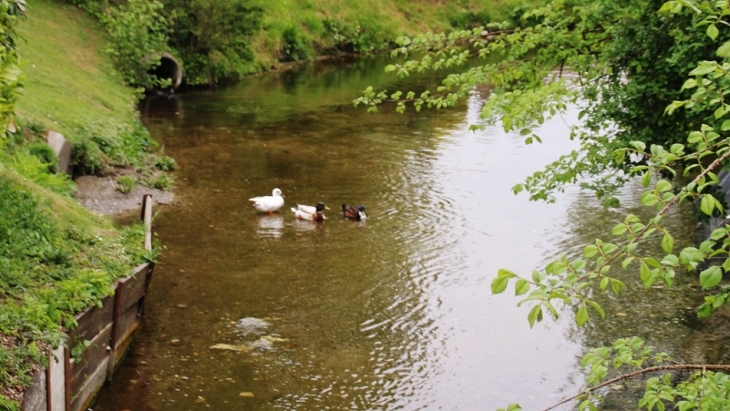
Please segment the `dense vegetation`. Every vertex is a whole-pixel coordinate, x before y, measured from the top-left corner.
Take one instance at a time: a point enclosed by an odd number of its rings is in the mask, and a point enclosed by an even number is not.
[[[559,159],[514,188],[516,194],[526,189],[534,200],[553,201],[552,193],[573,182],[593,190],[607,207],[618,203],[612,192],[631,178],[640,177],[645,188],[640,203],[657,211],[648,221],[631,214],[619,219],[613,230],[576,253],[570,250],[541,269],[524,276],[502,268],[492,283],[493,294],[503,293],[511,283],[522,304],[532,306],[527,318],[531,327],[548,315],[557,319],[563,307],[573,310],[576,324],[583,327],[593,316],[608,317],[594,297],[600,293],[612,293],[616,299],[627,286],[619,270],[634,271],[644,288],[672,287],[677,274],[693,273],[706,295],[698,304],[698,315],[703,318],[724,307],[730,298],[730,286],[722,278],[730,269],[730,225],[722,225],[697,247],[675,248],[674,237],[662,220],[679,202],[695,202],[704,215],[727,215],[724,204],[710,192],[719,181],[718,173],[730,158],[730,106],[725,98],[730,88],[730,7],[727,2],[682,0],[670,1],[554,0],[524,14],[525,27],[517,28],[496,24],[487,27],[492,34],[484,38],[481,30],[401,39],[397,54],[417,53],[423,57],[387,67],[402,77],[414,71],[436,71],[444,67],[463,67],[445,78],[438,88],[422,92],[380,91],[369,89],[354,103],[367,105],[372,112],[385,101],[394,102],[398,110],[451,107],[477,84],[488,84],[494,91],[482,109],[482,117],[522,136],[528,144],[541,140],[534,130],[548,118],[574,104],[582,108],[581,123],[573,128],[572,137],[581,141],[581,148]],[[604,346],[590,349],[582,360],[587,374],[585,390],[555,405],[578,399],[579,410],[597,410],[604,398],[613,395],[607,386],[647,375],[645,393],[635,406],[640,409],[716,410],[730,408],[730,364],[691,364],[692,359],[672,358],[647,346],[640,338],[628,336]],[[664,253],[658,255],[649,254],[641,244],[654,240]],[[472,64],[475,56],[488,57],[482,65]],[[710,257],[722,261],[719,265],[707,265]],[[520,410],[520,406],[512,403],[506,410]],[[635,315],[649,315],[636,308]]]
[[[110,171],[118,165],[151,166],[160,161],[151,153],[152,142],[136,115],[134,92],[125,85],[101,50],[107,39],[98,37],[99,27],[91,20],[72,8],[41,0],[35,1],[29,9],[23,0],[0,1],[0,21],[3,51],[0,55],[0,214],[0,381],[0,409],[17,410],[21,391],[28,385],[32,371],[46,362],[48,349],[61,343],[64,331],[76,326],[74,315],[111,294],[114,280],[129,274],[133,267],[152,258],[152,253],[144,252],[142,226],[117,229],[109,221],[81,207],[71,196],[74,185],[68,175],[57,173],[55,153],[45,144],[45,130],[61,131],[73,144],[78,153],[75,162],[78,171]]]
[[[534,1],[519,2],[510,0],[418,1],[381,0],[362,2],[347,0],[311,0],[294,2],[283,0],[224,0],[205,2],[190,0],[132,0],[125,2],[102,0],[67,0],[98,16],[112,36],[110,51],[127,81],[147,87],[165,84],[139,70],[142,62],[148,67],[156,63],[143,57],[158,55],[163,51],[171,52],[182,62],[185,72],[185,80],[189,85],[210,84],[237,80],[244,75],[267,70],[284,62],[302,60],[335,53],[363,53],[392,48],[396,37],[430,31],[444,31],[474,27],[494,21],[509,20],[519,24],[518,16]]]

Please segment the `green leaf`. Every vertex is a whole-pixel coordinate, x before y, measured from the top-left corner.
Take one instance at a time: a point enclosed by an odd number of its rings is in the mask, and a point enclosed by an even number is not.
[[[672,189],[672,185],[669,181],[662,179],[663,180],[659,180],[656,184],[656,189],[660,192],[664,192],[668,191]]]
[[[719,284],[722,279],[722,269],[718,266],[711,266],[705,270],[700,273],[700,283],[703,289],[707,289],[715,286]]]
[[[527,293],[530,289],[530,283],[526,280],[521,278],[516,281],[515,286],[515,295],[518,296]]]
[[[615,236],[624,234],[627,230],[628,229],[626,225],[627,224],[621,223],[614,227],[612,231],[612,235],[616,235]]]
[[[642,178],[641,182],[644,187],[648,187],[651,180],[651,173],[647,171]]]
[[[615,279],[611,279],[611,283],[612,291],[617,295],[625,288],[625,284],[619,280]]]
[[[703,133],[698,131],[693,131],[689,133],[688,140],[689,143],[697,143],[701,141],[703,141],[704,137]]]
[[[509,277],[496,277],[491,283],[491,288],[492,294],[499,294],[503,292],[504,292],[507,287],[509,281]]]
[[[586,261],[581,259],[576,259],[578,260],[573,261],[570,265],[571,268],[576,271],[579,271],[584,269],[586,265]]]
[[[714,41],[717,37],[719,33],[719,31],[715,24],[710,24],[707,28],[706,32],[707,36],[711,38]]]
[[[661,264],[669,266],[675,266],[679,265],[679,259],[676,255],[672,254],[668,254],[661,260]]]
[[[730,41],[726,41],[723,45],[719,47],[716,53],[719,57],[726,58],[730,58]]]
[[[686,80],[681,89],[683,90],[686,89],[693,88],[697,86],[697,81],[694,79],[689,79],[687,80]]]
[[[584,255],[586,258],[590,258],[594,257],[597,253],[599,248],[595,245],[587,245],[584,250]]]
[[[658,197],[654,191],[645,191],[641,196],[641,201],[642,205],[647,206],[652,206],[658,203],[659,202],[659,198]]]
[[[578,311],[575,318],[576,323],[578,327],[580,327],[584,325],[587,321],[589,317],[587,308],[584,304]]]
[[[533,327],[536,322],[542,321],[543,315],[541,305],[538,304],[533,307],[528,315],[528,321],[530,325],[531,329]]]
[[[673,249],[674,244],[674,240],[672,236],[668,233],[665,233],[665,234],[662,239],[661,245],[663,250],[667,253],[671,253]]]
[[[649,287],[652,276],[651,271],[649,267],[646,263],[642,261],[640,267],[640,278],[645,287]]]
[[[715,200],[713,196],[709,194],[706,194],[702,197],[700,207],[701,211],[707,215],[712,215],[715,207]]]
[[[644,142],[638,141],[632,141],[630,144],[634,147],[635,147],[637,151],[644,152],[645,148],[646,150],[646,145]]]
[[[601,306],[596,302],[591,300],[588,301],[588,302],[599,314],[602,318],[605,318],[605,313]]]
[[[625,258],[622,263],[622,267],[625,271],[628,266],[635,258],[630,256],[626,258]]]

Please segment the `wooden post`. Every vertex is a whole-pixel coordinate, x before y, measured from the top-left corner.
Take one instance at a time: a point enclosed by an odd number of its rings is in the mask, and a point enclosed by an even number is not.
[[[145,241],[144,245],[146,250],[152,250],[152,196],[148,194],[143,196],[142,207],[142,213],[141,217],[145,224]]]
[[[68,347],[65,347],[63,351],[64,351],[64,366],[65,400],[65,411],[71,411],[71,400],[72,396],[71,389],[71,371],[69,366],[70,362],[70,352]]]

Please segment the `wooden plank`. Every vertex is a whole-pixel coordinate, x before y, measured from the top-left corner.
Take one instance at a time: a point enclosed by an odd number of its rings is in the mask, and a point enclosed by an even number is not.
[[[49,359],[48,378],[48,388],[49,392],[48,397],[48,411],[62,411],[66,410],[66,400],[65,357],[64,352],[65,350],[63,346],[59,346],[56,350],[52,351]]]
[[[150,262],[149,264],[148,262],[148,267],[145,284],[144,288],[145,292],[145,296],[149,286],[149,285],[152,279],[153,271],[154,273],[155,264],[154,262]],[[140,317],[144,312],[144,296],[143,296],[140,302]]]
[[[146,291],[145,287],[147,283],[147,277],[148,267],[146,266],[141,270],[135,270],[135,274],[122,280],[120,280],[117,289],[117,294],[122,291],[121,296],[117,300],[119,305],[116,309],[119,313],[126,311],[131,306],[135,304],[144,296]]]
[[[126,353],[130,347],[133,341],[134,334],[139,327],[140,323],[139,321],[133,323],[131,327],[128,329],[126,334],[121,337],[118,342],[117,348],[113,350],[113,367],[116,367],[123,358]]]
[[[97,365],[99,365],[93,373],[86,378],[86,383],[80,388],[72,403],[69,411],[79,411],[88,409],[97,394],[104,384],[109,357],[105,357],[104,361]]]
[[[66,347],[64,347],[64,402],[64,411],[71,411],[71,396],[72,394],[70,384],[71,379],[70,376],[70,350]]]
[[[104,364],[104,375],[106,375],[106,363],[105,361],[108,357],[108,349],[111,336],[112,325],[110,324],[92,339],[90,344],[84,351],[79,361],[70,361],[70,386],[72,395],[74,399],[84,385],[87,377],[95,373],[102,363]]]
[[[21,411],[47,411],[47,390],[46,369],[38,369],[32,375],[30,384],[23,393]]]
[[[115,350],[122,344],[124,340],[128,338],[131,330],[136,327],[136,323],[138,323],[139,319],[139,310],[137,306],[133,306],[119,316],[117,323],[117,330],[118,334],[113,346],[112,346]]]
[[[94,338],[100,331],[108,326],[112,322],[114,306],[112,296],[107,296],[102,301],[102,308],[94,306],[87,309],[75,317],[78,323],[77,327],[69,332],[69,339],[68,344],[71,349],[76,346],[77,343]]]

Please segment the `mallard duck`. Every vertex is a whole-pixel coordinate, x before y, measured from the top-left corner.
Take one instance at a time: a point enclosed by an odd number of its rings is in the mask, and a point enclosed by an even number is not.
[[[343,217],[349,219],[360,221],[365,220],[367,217],[364,205],[359,205],[358,207],[342,203],[342,209]]]
[[[253,205],[257,212],[266,213],[270,215],[282,207],[284,203],[284,199],[282,195],[282,191],[278,187],[272,190],[272,196],[263,196],[251,198],[248,200],[253,202]]]
[[[299,219],[313,221],[318,222],[326,220],[326,216],[324,214],[322,210],[329,209],[324,203],[320,202],[313,206],[302,205],[298,204],[296,208],[292,207],[291,209],[295,214],[296,218]]]

